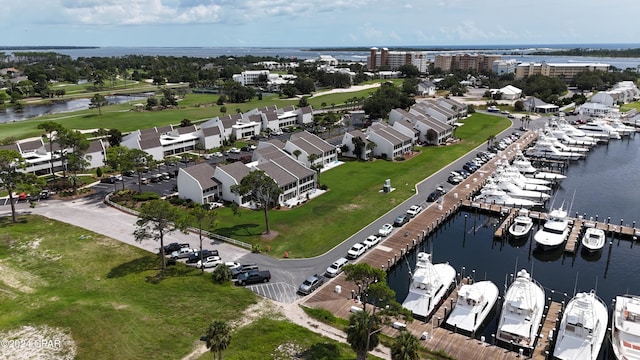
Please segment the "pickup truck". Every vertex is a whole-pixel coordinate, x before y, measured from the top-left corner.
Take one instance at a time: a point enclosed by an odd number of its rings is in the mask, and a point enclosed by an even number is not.
[[[253,270],[239,274],[236,280],[236,285],[243,286],[248,284],[252,284],[264,282],[269,282],[271,278],[271,273],[267,270]]]
[[[324,283],[324,278],[321,276],[317,274],[310,276],[299,286],[298,293],[302,294],[303,295],[307,295],[313,292],[314,291]]]

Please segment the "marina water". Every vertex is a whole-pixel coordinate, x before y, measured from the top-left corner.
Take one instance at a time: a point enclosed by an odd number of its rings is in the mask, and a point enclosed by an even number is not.
[[[419,247],[422,251],[433,252],[433,263],[449,262],[461,275],[474,277],[476,281],[491,280],[499,287],[501,298],[505,292],[505,284],[517,270],[524,268],[545,288],[547,298],[552,297],[554,301],[568,301],[575,292],[585,292],[596,289],[599,296],[609,305],[615,296],[626,293],[640,294],[640,279],[637,275],[640,271],[640,243],[634,243],[629,239],[619,239],[607,232],[607,244],[600,254],[588,255],[580,250],[574,255],[565,254],[563,250],[540,252],[536,247],[532,237],[541,224],[535,225],[528,237],[518,242],[494,240],[494,231],[501,221],[497,217],[470,210],[459,212],[446,222],[424,242]],[[631,225],[633,221],[640,221],[640,194],[636,184],[640,171],[640,133],[634,137],[611,141],[608,145],[599,145],[592,149],[586,160],[572,162],[560,187],[555,194],[555,207],[559,206],[562,200],[569,206],[575,191],[571,215],[587,213],[587,218],[598,214],[600,222],[610,215],[612,224],[619,225],[621,218],[625,224]],[[416,251],[409,253],[406,259],[399,260],[398,265],[388,273],[388,282],[396,292],[397,301],[402,302],[407,293],[410,282],[410,269],[415,267]],[[485,336],[486,341],[491,341],[491,335],[496,333],[499,311],[498,307],[489,317],[484,328],[475,337]],[[606,344],[602,347],[601,358],[607,358],[610,347]],[[442,306],[452,307],[448,302]]]

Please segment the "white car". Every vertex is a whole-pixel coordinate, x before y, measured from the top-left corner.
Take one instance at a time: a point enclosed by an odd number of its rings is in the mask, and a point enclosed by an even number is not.
[[[171,253],[171,258],[178,259],[187,258],[193,253],[197,252],[198,250],[199,249],[185,247]]]
[[[377,245],[380,241],[381,240],[380,236],[376,235],[371,235],[367,237],[362,243],[366,248],[367,250],[372,248]]]
[[[212,156],[217,157],[223,157],[223,156],[222,152],[218,152],[220,151],[216,152],[215,152],[211,154]]]
[[[196,267],[199,268],[208,268],[215,267],[223,263],[222,260],[220,256],[210,256],[203,260],[205,261],[200,261],[200,260],[196,263]]]
[[[361,243],[356,243],[358,244],[353,245],[351,249],[347,251],[347,258],[350,259],[355,259],[359,257],[365,253],[367,249],[366,246]]]
[[[230,154],[231,153],[234,153],[239,154],[241,152],[240,149],[233,147],[228,150]]]
[[[236,262],[225,262],[225,265],[231,270],[235,269],[239,269],[242,265],[240,263]]]
[[[413,218],[414,217],[420,213],[423,209],[423,207],[419,205],[412,205],[406,212],[406,214]]]
[[[393,226],[392,225],[387,223],[388,224],[384,224],[379,230],[378,234],[385,237],[389,235],[393,230]]]

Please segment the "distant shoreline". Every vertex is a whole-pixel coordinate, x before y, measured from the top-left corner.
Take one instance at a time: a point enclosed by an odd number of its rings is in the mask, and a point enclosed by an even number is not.
[[[61,50],[84,49],[96,49],[100,46],[0,46],[0,51],[9,50],[22,50],[20,51],[29,50]]]

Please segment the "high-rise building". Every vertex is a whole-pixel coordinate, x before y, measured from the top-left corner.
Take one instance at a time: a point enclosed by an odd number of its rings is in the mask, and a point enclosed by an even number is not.
[[[368,69],[372,71],[378,70],[382,67],[386,67],[390,70],[396,70],[402,66],[410,64],[415,66],[421,72],[425,74],[428,70],[429,61],[426,52],[398,51],[390,51],[386,48],[379,49],[376,47],[370,48],[370,54],[367,58]]]
[[[525,63],[519,64],[516,68],[515,79],[521,79],[538,74],[550,77],[559,78],[568,83],[572,80],[575,75],[581,72],[588,71],[599,71],[608,72],[610,65],[602,63],[583,63],[579,62],[563,63],[547,63],[543,61],[542,63]]]
[[[461,70],[470,71],[485,72],[492,71],[493,62],[497,60],[501,60],[501,55],[474,54],[465,53],[461,54],[435,55],[435,62],[434,66],[444,71]]]

